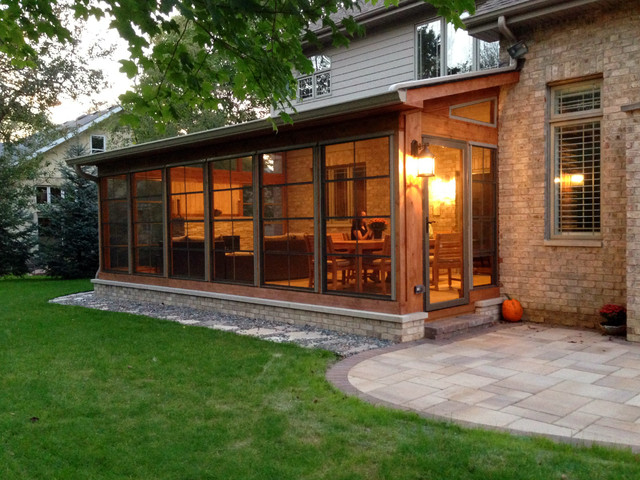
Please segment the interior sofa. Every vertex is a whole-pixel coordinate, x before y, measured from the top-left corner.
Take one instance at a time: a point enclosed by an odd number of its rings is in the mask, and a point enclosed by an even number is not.
[[[293,233],[277,236],[264,236],[264,282],[292,279],[309,278],[309,260],[304,233]],[[213,276],[214,280],[231,280],[247,282],[253,282],[253,254],[237,251],[240,243],[238,236],[223,236],[214,238],[214,250],[213,254],[214,266]],[[192,278],[204,278],[204,238],[174,237],[172,241],[172,255],[173,259],[171,275]]]

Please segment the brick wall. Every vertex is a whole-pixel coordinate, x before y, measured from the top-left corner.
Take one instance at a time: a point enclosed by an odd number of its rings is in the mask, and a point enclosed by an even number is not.
[[[640,290],[640,103],[636,109],[627,114],[626,142],[627,152],[627,169],[626,174],[628,203],[627,208],[627,314],[628,333],[627,338],[633,341],[640,341],[640,295],[637,294]]]
[[[638,101],[638,65],[640,61],[640,13],[638,3],[633,1],[623,10],[605,10],[564,22],[548,23],[531,32],[518,32],[529,48],[519,83],[502,91],[500,102],[499,175],[499,209],[500,275],[503,291],[521,299],[529,320],[569,325],[595,326],[599,320],[597,311],[605,303],[627,304],[627,271],[626,262],[627,209],[625,127],[628,115],[620,110],[621,105]],[[547,86],[549,82],[576,79],[599,74],[603,76],[602,167],[602,247],[545,246],[545,119]],[[632,235],[639,230],[634,226]]]

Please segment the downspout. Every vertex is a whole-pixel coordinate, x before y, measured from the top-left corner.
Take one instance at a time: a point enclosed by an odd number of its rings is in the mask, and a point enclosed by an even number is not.
[[[515,36],[512,32],[507,25],[505,16],[503,15],[498,18],[498,28],[501,34],[507,38],[512,45],[518,42],[517,38]]]
[[[79,164],[75,164],[74,166],[74,170],[76,174],[85,179],[96,183],[100,182],[98,177],[85,172],[82,169]]]

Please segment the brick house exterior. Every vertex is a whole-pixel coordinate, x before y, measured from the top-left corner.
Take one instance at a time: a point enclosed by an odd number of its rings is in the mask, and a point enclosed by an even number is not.
[[[628,306],[628,340],[640,341],[639,281],[640,241],[640,76],[640,1],[588,0],[488,0],[477,2],[477,12],[465,20],[470,37],[462,39],[474,49],[466,64],[440,53],[461,38],[422,2],[404,1],[394,10],[368,6],[361,12],[369,33],[346,49],[326,48],[307,52],[324,66],[315,76],[300,80],[305,87],[292,126],[282,125],[276,137],[265,123],[255,122],[73,160],[76,166],[98,165],[101,182],[103,259],[95,287],[99,294],[194,305],[248,315],[316,325],[401,341],[422,338],[424,321],[472,311],[497,318],[504,292],[522,301],[528,321],[596,328],[599,308],[609,302]],[[138,241],[136,189],[144,181],[158,182],[155,200],[165,213],[157,218],[158,238],[153,245]],[[388,243],[369,254],[357,240],[337,240],[342,250],[330,250],[336,235],[346,233],[364,209],[367,221],[380,216],[388,225]],[[200,179],[191,187],[202,204],[188,219],[172,199],[187,189],[171,182],[185,164]],[[447,238],[458,243],[458,262],[440,271],[439,245]],[[435,171],[427,180],[416,176],[421,151],[434,155]],[[188,248],[195,248],[197,275],[176,273]],[[109,223],[110,210],[120,203],[128,208],[128,221]],[[177,218],[191,224],[192,236],[171,230]],[[330,272],[334,258],[346,265],[339,282]],[[118,244],[107,232],[116,227],[127,230]],[[240,242],[238,248],[224,248],[223,237]],[[367,268],[376,269],[373,283],[368,283]],[[507,52],[522,41],[527,50]],[[275,242],[285,242],[282,250],[272,250]],[[156,253],[141,261],[146,248]]]
[[[538,322],[594,327],[600,320],[597,312],[602,305],[609,303],[627,305],[628,311],[629,339],[638,341],[640,332],[640,313],[638,309],[637,269],[638,255],[637,183],[638,147],[638,114],[632,105],[639,100],[640,76],[637,66],[640,62],[640,1],[627,2],[604,2],[596,8],[585,8],[580,15],[546,20],[543,25],[520,25],[513,30],[519,40],[524,40],[529,48],[518,83],[503,88],[501,95],[499,154],[499,212],[501,283],[503,291],[517,296],[523,303],[528,319]],[[550,85],[591,77],[602,78],[602,104],[601,238],[591,246],[583,246],[576,242],[549,241],[545,231],[548,212],[545,204],[547,181],[544,161],[549,155],[545,122],[548,110],[548,89]]]

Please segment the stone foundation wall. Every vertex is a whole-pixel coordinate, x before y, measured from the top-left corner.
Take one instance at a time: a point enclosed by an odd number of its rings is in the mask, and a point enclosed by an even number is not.
[[[95,293],[98,297],[124,299],[132,301],[188,307],[253,318],[299,325],[308,325],[326,329],[398,342],[414,341],[424,337],[424,320],[427,314],[418,314],[402,316],[310,305],[296,304],[286,302],[218,294],[197,291],[100,280],[93,280]]]

